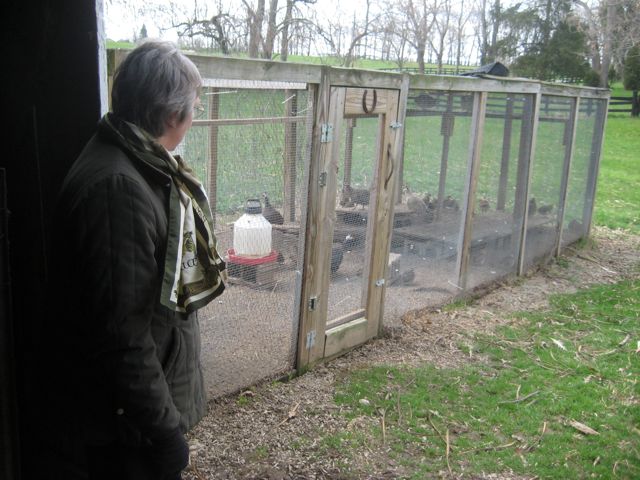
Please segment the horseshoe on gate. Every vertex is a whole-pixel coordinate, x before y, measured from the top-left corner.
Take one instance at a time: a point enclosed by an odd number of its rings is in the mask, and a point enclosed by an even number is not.
[[[373,93],[373,101],[370,109],[367,106],[367,102],[366,102],[368,90],[365,89],[363,94],[362,101],[362,107],[365,113],[370,113],[375,110],[377,103],[377,92],[374,88]]]

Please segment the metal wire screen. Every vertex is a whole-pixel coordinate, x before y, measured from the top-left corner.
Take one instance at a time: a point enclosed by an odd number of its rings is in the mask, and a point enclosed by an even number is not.
[[[368,212],[375,164],[378,127],[378,117],[370,118],[346,119],[340,139],[340,156],[338,169],[337,196],[335,204],[336,220],[332,247],[328,303],[328,326],[333,327],[350,319],[349,315],[363,308],[368,274],[366,257],[367,247],[371,240],[367,234],[369,227],[369,217]]]
[[[306,186],[310,153],[310,133],[313,98],[306,90],[289,88],[251,89],[210,87],[203,92],[202,103],[205,107],[203,119],[195,121],[182,147],[186,158],[190,160],[199,177],[205,182],[215,220],[215,231],[219,250],[227,263],[229,279],[225,293],[202,311],[200,319],[203,341],[202,358],[210,394],[216,396],[235,391],[269,377],[274,377],[290,371],[294,368],[298,329],[299,280],[304,248],[304,227],[306,219]]]
[[[473,98],[472,94],[418,90],[411,90],[407,106],[401,186],[395,209],[385,302],[385,320],[388,324],[399,318],[407,311],[442,302],[459,292],[456,264],[461,233],[461,205],[465,190]]]
[[[563,173],[571,152],[573,98],[543,95],[540,110],[534,161],[531,167],[527,225],[524,254],[525,268],[530,268],[535,263],[540,263],[550,256],[554,254],[559,233],[558,222],[558,207],[562,202],[562,191]]]
[[[515,272],[517,268],[524,211],[524,195],[526,183],[527,165],[529,161],[533,119],[533,95],[501,94],[488,94],[483,130],[484,134],[476,189],[475,208],[473,214],[467,281],[466,287],[471,288]]]
[[[567,198],[565,205],[562,234],[562,247],[570,244],[587,235],[591,209],[593,202],[595,175],[602,137],[602,130],[605,114],[606,101],[591,99],[581,99],[575,138],[574,152],[572,157],[568,183]]]

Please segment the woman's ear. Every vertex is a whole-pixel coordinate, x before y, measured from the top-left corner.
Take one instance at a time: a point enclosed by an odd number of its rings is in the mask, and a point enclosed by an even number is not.
[[[168,117],[166,121],[167,125],[170,127],[175,128],[180,122],[180,113],[178,112],[172,112]]]

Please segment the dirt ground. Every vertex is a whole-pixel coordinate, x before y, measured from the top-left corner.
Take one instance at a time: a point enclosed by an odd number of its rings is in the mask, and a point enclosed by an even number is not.
[[[189,435],[193,461],[183,477],[188,480],[241,479],[287,480],[320,479],[378,479],[407,478],[401,466],[388,463],[384,454],[374,448],[363,451],[350,460],[348,471],[340,467],[342,459],[324,454],[317,440],[320,436],[346,429],[359,428],[364,429],[368,426],[349,424],[334,401],[335,383],[352,369],[379,364],[396,364],[415,365],[426,362],[439,367],[454,367],[469,361],[469,352],[460,350],[457,346],[463,345],[471,332],[489,331],[512,320],[507,317],[513,311],[542,309],[547,306],[549,294],[573,292],[582,287],[597,283],[614,283],[626,278],[640,276],[640,236],[596,227],[592,232],[592,242],[582,249],[568,248],[560,260],[516,280],[500,284],[466,306],[451,310],[432,308],[405,314],[399,323],[387,328],[384,335],[334,360],[318,366],[305,374],[286,382],[267,382],[235,395],[220,398],[210,402],[208,414]],[[522,479],[508,472],[492,472],[476,479]],[[455,478],[444,472],[436,478]],[[365,471],[374,472],[368,475],[360,473]]]

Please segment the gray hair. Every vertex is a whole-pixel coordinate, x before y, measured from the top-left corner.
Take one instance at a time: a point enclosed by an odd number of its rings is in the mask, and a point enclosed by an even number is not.
[[[112,90],[112,110],[115,115],[142,128],[156,138],[162,135],[172,114],[178,113],[181,122],[193,107],[194,102],[202,86],[202,79],[195,65],[170,42],[160,41],[146,41],[128,54],[115,72]]]

